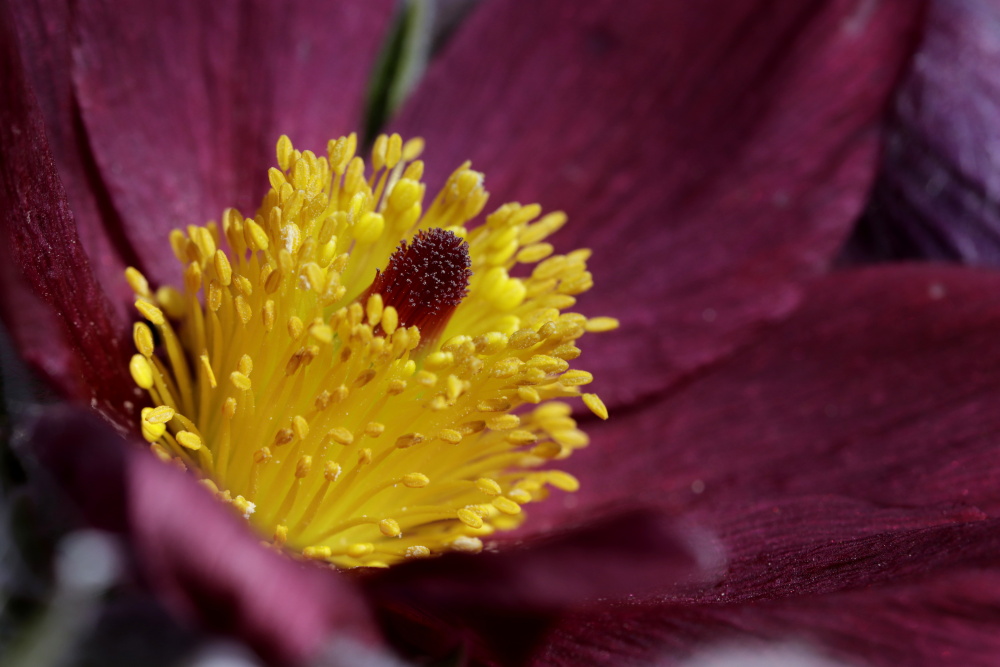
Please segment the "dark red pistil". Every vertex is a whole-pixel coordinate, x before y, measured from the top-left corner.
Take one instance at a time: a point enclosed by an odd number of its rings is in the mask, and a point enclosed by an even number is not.
[[[392,306],[397,310],[400,326],[418,326],[421,336],[421,347],[434,340],[440,335],[455,309],[466,295],[471,274],[471,263],[467,242],[450,231],[437,228],[419,232],[409,245],[404,239],[390,258],[386,270],[377,272],[375,280],[366,292],[365,297],[377,293],[382,296],[384,306]]]

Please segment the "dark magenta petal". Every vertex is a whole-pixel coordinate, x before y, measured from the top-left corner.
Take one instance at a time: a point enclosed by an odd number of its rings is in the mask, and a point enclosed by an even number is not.
[[[1000,275],[992,272],[935,266],[906,266],[832,274],[808,289],[801,308],[786,321],[767,330],[739,354],[691,381],[682,391],[613,415],[610,421],[588,425],[592,444],[560,464],[583,482],[570,514],[586,513],[596,505],[623,498],[650,502],[679,511],[725,503],[808,494],[841,494],[889,506],[928,506],[961,502],[975,505],[991,515],[1000,514],[1000,460],[996,455],[996,433],[1000,431],[1000,347],[995,343],[1000,326]],[[535,513],[560,513],[560,503],[541,503]]]
[[[76,223],[78,235],[100,285],[109,296],[116,317],[124,323],[133,319],[130,288],[122,278],[125,266],[138,263],[121,234],[121,225],[98,177],[74,97],[71,73],[72,59],[73,12],[69,0],[26,0],[12,3],[11,12],[19,35],[20,51],[27,81],[34,91],[43,118],[50,149]]]
[[[995,567],[998,522],[984,522],[929,531],[922,540],[901,540],[883,535],[884,551],[919,563],[933,552],[933,567],[918,575],[899,579],[887,578],[883,583],[825,595],[813,595],[806,589],[774,601],[699,604],[673,603],[624,606],[581,614],[564,622],[550,638],[536,665],[597,665],[646,664],[654,658],[657,665],[684,664],[691,654],[721,645],[751,653],[763,647],[785,644],[810,647],[812,653],[858,664],[889,667],[898,665],[931,666],[993,665],[1000,646],[996,629],[1000,616],[995,602],[1000,594],[1000,574]],[[856,556],[862,563],[873,555],[871,550],[859,549]],[[874,570],[881,566],[881,555],[868,563]],[[811,554],[802,558],[804,563],[811,561]]]
[[[995,46],[1000,30],[1000,6],[988,0],[938,0],[931,4],[925,38],[897,95],[889,122],[886,152],[869,206],[849,246],[849,255],[856,260],[923,258],[955,260],[973,264],[1000,266],[1000,179],[1000,123],[1000,53]]]
[[[705,567],[714,560],[706,554],[714,548],[702,532],[651,511],[629,511],[517,546],[508,544],[501,552],[472,555],[452,555],[398,566],[366,580],[369,593],[389,612],[384,614],[395,640],[434,655],[454,649],[456,643],[467,640],[505,664],[519,664],[550,623],[565,610],[582,604],[639,597],[686,589],[711,580],[718,573]]]
[[[0,248],[2,307],[4,320],[26,359],[42,371],[67,394],[89,402],[105,414],[124,423],[130,419],[130,407],[136,398],[127,367],[128,355],[122,340],[123,333],[81,247],[74,219],[47,142],[42,116],[24,72],[18,50],[18,40],[6,6],[0,8],[0,144],[4,157],[0,173]]]
[[[824,270],[860,208],[873,170],[881,109],[914,38],[914,21],[921,3],[903,1],[872,3],[653,2],[612,0],[585,3],[552,1],[533,4],[529,16],[519,1],[486,2],[463,27],[425,79],[395,125],[400,132],[425,136],[432,186],[467,157],[486,174],[493,206],[512,200],[568,211],[570,223],[558,237],[559,248],[592,247],[596,288],[580,300],[582,311],[621,318],[622,330],[585,343],[585,366],[598,377],[597,390],[613,405],[650,394],[730,352],[765,322],[783,317],[798,303],[800,280]]]
[[[298,146],[325,153],[326,140],[359,128],[361,100],[393,3],[389,0],[361,3],[332,1],[184,3],[161,0],[132,5],[110,2],[82,3],[76,15],[79,43],[75,53],[75,85],[86,129],[101,176],[123,221],[125,234],[137,252],[151,281],[177,280],[180,271],[166,243],[170,229],[219,219],[225,207],[235,206],[252,215],[268,187],[266,169],[275,163],[275,144],[279,134],[287,133]]]
[[[71,503],[76,503],[83,518],[93,525],[122,534],[130,545],[138,572],[173,608],[207,628],[238,636],[267,659],[282,665],[315,656],[331,638],[346,637],[357,644],[375,643],[378,638],[364,600],[350,582],[321,567],[302,564],[261,546],[261,540],[235,512],[215,499],[188,475],[158,461],[150,454],[133,448],[91,414],[66,408],[54,408],[41,413],[27,429],[27,443]]]

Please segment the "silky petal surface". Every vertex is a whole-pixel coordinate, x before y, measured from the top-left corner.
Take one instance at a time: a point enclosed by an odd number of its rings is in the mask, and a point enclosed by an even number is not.
[[[121,323],[131,320],[130,289],[121,276],[126,266],[139,263],[122,234],[122,226],[100,180],[81,119],[72,84],[72,54],[74,34],[73,9],[69,0],[29,0],[12,3],[10,8],[17,28],[25,75],[37,98],[51,152],[75,219],[78,235],[101,287],[109,295],[114,315]]]
[[[559,465],[583,480],[580,492],[538,506],[535,515],[549,512],[575,516],[612,501],[652,502],[678,512],[725,503],[823,493],[849,496],[889,506],[926,506],[964,502],[995,516],[1000,510],[1000,470],[994,436],[1000,429],[1000,414],[997,410],[1000,351],[994,342],[1000,327],[1000,274],[982,270],[913,265],[832,274],[809,288],[801,308],[786,321],[767,330],[738,356],[691,380],[682,390],[618,414],[606,422],[586,424],[592,444]]]
[[[563,527],[558,533],[501,550],[473,555],[451,554],[438,558],[407,563],[366,579],[366,588],[380,607],[391,638],[421,655],[444,656],[469,641],[474,653],[492,657],[504,664],[522,664],[550,624],[568,609],[597,601],[623,600],[640,590],[663,592],[684,589],[707,581],[718,573],[707,567],[701,552],[708,547],[703,534],[687,524],[651,511],[634,511],[594,520],[583,526]]]
[[[1000,264],[1000,112],[1000,51],[996,46],[1000,35],[1000,4],[986,0],[935,0],[931,5],[924,39],[898,92],[888,124],[886,152],[869,205],[847,249],[847,258],[855,262],[907,258],[929,258],[992,266]]]
[[[102,179],[123,222],[124,232],[153,283],[179,282],[180,269],[165,244],[171,229],[219,218],[226,207],[237,207],[251,216],[268,188],[266,170],[275,162],[274,146],[279,134],[288,134],[297,145],[325,154],[326,140],[356,130],[360,121],[362,95],[392,8],[391,0],[368,2],[242,2],[182,3],[160,1],[123,6],[113,2],[83,3],[78,9],[74,80],[83,120]]]
[[[583,312],[618,317],[624,326],[617,333],[584,342],[586,367],[598,377],[597,389],[611,406],[649,395],[729,353],[765,322],[782,318],[799,303],[799,282],[824,270],[860,208],[873,171],[881,110],[913,41],[920,4],[909,2],[659,2],[608,0],[585,3],[550,1],[533,4],[528,21],[521,2],[503,0],[484,4],[461,29],[432,68],[394,126],[401,134],[425,136],[431,188],[467,157],[483,172],[495,206],[506,201],[539,202],[548,210],[565,209],[571,221],[554,239],[561,250],[590,246],[596,287],[580,299]]]
[[[771,646],[806,647],[813,656],[825,657],[835,664],[884,666],[909,665],[916,667],[993,666],[1000,646],[995,626],[1000,619],[995,601],[1000,593],[1000,573],[994,568],[970,567],[936,572],[932,576],[872,588],[819,596],[804,596],[763,603],[620,608],[605,614],[580,615],[558,630],[535,665],[649,665],[747,664],[747,658]],[[694,659],[722,646],[729,655],[744,659],[721,663],[699,663]]]
[[[127,370],[128,355],[122,343],[124,335],[79,240],[74,218],[47,141],[43,118],[21,62],[13,20],[5,6],[0,8],[0,93],[0,142],[4,157],[0,173],[0,219],[2,226],[2,309],[4,320],[23,356],[67,395],[83,400],[121,424],[129,419],[137,397]]]
[[[350,583],[323,568],[300,563],[261,546],[261,540],[234,511],[211,496],[191,476],[158,461],[151,454],[134,449],[92,415],[61,406],[44,411],[26,427],[26,445],[38,458],[70,501],[75,501],[82,517],[93,525],[123,535],[131,547],[137,569],[148,584],[177,611],[209,629],[239,636],[266,659],[281,664],[297,663],[318,654],[330,639],[342,634],[355,643],[373,644],[379,640],[362,597]]]

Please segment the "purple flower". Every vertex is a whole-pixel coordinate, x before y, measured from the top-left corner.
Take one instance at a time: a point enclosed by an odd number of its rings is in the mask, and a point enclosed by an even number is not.
[[[891,267],[833,274],[827,271],[872,182],[883,106],[917,34],[914,2],[634,3],[585,3],[484,3],[438,58],[392,128],[427,140],[428,181],[433,186],[466,157],[485,172],[495,201],[536,201],[568,212],[571,222],[555,239],[561,248],[592,247],[595,286],[579,309],[619,318],[619,332],[584,344],[584,356],[612,413],[611,421],[585,424],[592,445],[563,464],[583,482],[580,492],[534,506],[521,533],[497,540],[498,553],[444,556],[363,575],[310,568],[263,548],[243,523],[192,481],[70,407],[47,411],[30,431],[37,453],[89,521],[128,537],[139,573],[176,608],[216,629],[237,633],[272,661],[306,659],[332,638],[440,655],[469,640],[475,659],[562,664],[672,663],[720,642],[804,641],[837,658],[889,665],[987,663],[996,652],[996,412],[991,400],[1000,359],[993,351],[997,278],[990,273],[931,267]],[[23,353],[69,398],[87,402],[134,437],[133,386],[127,371],[129,320],[122,269],[137,264],[155,285],[179,282],[165,243],[170,229],[216,217],[226,205],[250,209],[266,187],[261,177],[279,132],[309,146],[354,129],[368,64],[384,30],[387,3],[219,7],[191,10],[173,3],[132,8],[52,6],[4,10],[0,138],[3,142],[4,317]]]

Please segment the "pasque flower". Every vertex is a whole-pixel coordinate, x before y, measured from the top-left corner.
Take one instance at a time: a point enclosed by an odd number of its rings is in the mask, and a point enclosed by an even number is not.
[[[863,202],[878,151],[880,112],[918,33],[919,6],[900,2],[535,3],[484,2],[436,61],[392,128],[404,136],[425,138],[426,182],[439,187],[451,169],[470,158],[496,201],[540,202],[571,221],[552,238],[560,249],[590,248],[595,287],[580,298],[579,310],[620,320],[618,332],[582,342],[582,359],[614,417],[606,422],[578,416],[591,444],[558,465],[581,481],[580,491],[533,505],[515,537],[491,536],[497,553],[444,555],[366,574],[325,571],[276,554],[201,485],[70,408],[47,411],[27,432],[31,447],[86,518],[128,537],[139,573],[174,606],[216,628],[238,633],[273,661],[308,658],[326,641],[381,642],[415,653],[441,654],[470,639],[476,657],[554,664],[670,663],[718,641],[802,640],[836,656],[876,664],[984,664],[996,653],[996,412],[992,402],[1000,360],[994,352],[996,275],[950,268],[901,267],[828,274],[828,265]],[[132,330],[125,266],[137,266],[153,287],[183,283],[168,242],[171,229],[217,219],[227,206],[255,212],[279,134],[315,150],[355,129],[360,91],[390,8],[380,3],[195,8],[172,2],[136,8],[51,4],[36,12],[19,5],[5,12],[0,136],[3,140],[4,317],[23,352],[70,398],[88,402],[134,440],[141,399],[128,371]]]

